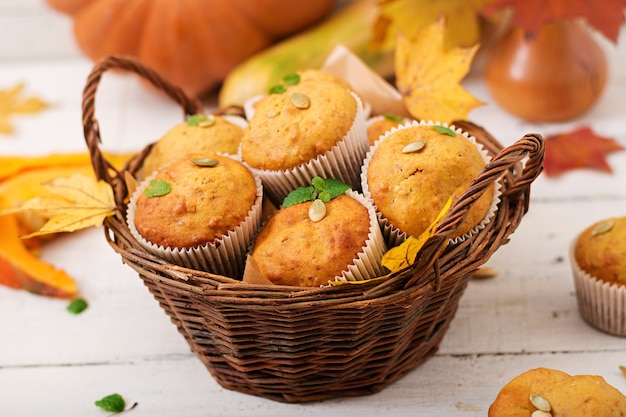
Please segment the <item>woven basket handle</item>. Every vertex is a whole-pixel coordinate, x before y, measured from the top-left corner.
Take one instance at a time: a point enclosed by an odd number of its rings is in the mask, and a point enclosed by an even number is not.
[[[101,142],[99,125],[95,117],[95,97],[102,75],[108,70],[123,70],[135,73],[171,98],[183,108],[185,117],[191,115],[203,112],[202,104],[196,99],[188,97],[183,90],[170,84],[157,73],[132,57],[122,56],[109,56],[96,63],[89,75],[83,91],[82,117],[84,136],[90,153],[95,174],[97,178],[105,181],[114,186],[124,187],[124,181],[117,181],[121,174],[104,158],[99,146]]]
[[[492,185],[499,179],[507,183],[501,195],[501,204],[507,204],[512,207],[517,207],[519,202],[523,202],[522,209],[523,214],[528,211],[530,185],[542,171],[545,152],[545,142],[540,134],[528,134],[508,147],[503,149],[488,163],[454,204],[439,224],[434,234],[425,243],[420,255],[413,265],[415,272],[411,278],[404,284],[404,288],[408,288],[420,280],[424,272],[430,268],[434,268],[437,285],[441,285],[441,278],[438,261],[439,256],[446,248],[445,244],[449,236],[460,227],[475,201]],[[502,225],[497,235],[498,243],[491,242],[487,249],[483,248],[482,257],[488,257],[513,232],[521,219],[521,215],[513,216],[516,220]],[[486,138],[486,147],[492,151],[497,150],[497,144],[489,134]],[[480,262],[464,260],[464,268],[469,271],[479,266]],[[468,122],[464,122],[465,127],[478,127]],[[498,213],[503,210],[502,205]],[[521,163],[524,159],[523,169]]]
[[[527,134],[518,141],[504,149],[490,161],[470,184],[468,188],[459,198],[438,226],[436,234],[441,235],[448,235],[456,230],[461,224],[467,215],[469,210],[477,199],[506,172],[515,168],[522,160],[526,159],[522,173],[513,183],[509,183],[503,193],[503,197],[515,198],[522,192],[525,196],[526,206],[524,210],[528,209],[530,185],[542,171],[545,152],[545,145],[544,140],[540,134]]]

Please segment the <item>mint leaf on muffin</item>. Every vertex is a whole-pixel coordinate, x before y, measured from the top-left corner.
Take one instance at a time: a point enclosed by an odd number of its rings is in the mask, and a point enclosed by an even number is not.
[[[397,123],[401,123],[403,122],[403,118],[400,116],[393,114],[385,114],[383,115],[384,119],[392,121]]]
[[[295,73],[290,73],[284,76],[282,79],[285,85],[291,86],[296,85],[300,83],[301,78],[299,74],[294,72]]]
[[[215,124],[216,122],[215,117],[212,115],[208,116],[208,117],[203,114],[195,114],[187,118],[186,123],[188,126],[192,126],[207,127]]]
[[[453,130],[447,127],[440,125],[434,125],[433,128],[439,133],[454,137],[456,134]]]
[[[282,205],[284,208],[307,201],[311,201],[318,199],[324,202],[328,202],[332,199],[344,193],[352,187],[338,180],[332,178],[324,179],[320,177],[314,177],[311,182],[313,186],[307,186],[299,187],[290,192],[284,200]]]
[[[286,90],[286,86],[292,86],[296,85],[300,83],[301,78],[299,74],[294,72],[295,73],[290,73],[286,75],[282,78],[281,83],[275,85],[269,88],[268,93],[271,94],[283,94]]]
[[[167,194],[171,191],[171,187],[166,181],[162,180],[154,180],[154,179],[150,181],[150,186],[144,189],[144,193],[148,198],[162,196]]]

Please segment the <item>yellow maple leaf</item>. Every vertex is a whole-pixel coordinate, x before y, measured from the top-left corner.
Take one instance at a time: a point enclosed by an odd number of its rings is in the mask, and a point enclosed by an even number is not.
[[[395,34],[399,31],[407,37],[412,38],[422,29],[443,18],[450,23],[445,26],[443,45],[446,50],[459,46],[468,47],[479,42],[481,30],[479,16],[486,5],[493,2],[493,0],[380,0],[379,5],[379,13],[377,19],[374,23],[374,42],[379,45],[388,46],[396,41]]]
[[[436,229],[440,222],[450,209],[454,200],[454,196],[451,196],[442,209],[427,229],[418,236],[410,236],[401,244],[387,251],[383,256],[382,261],[382,265],[392,273],[399,271],[410,266],[414,265],[421,251],[427,247],[427,243],[437,243],[445,241],[447,243],[447,237],[439,236],[435,236]]]
[[[0,90],[0,133],[7,134],[13,133],[13,127],[11,123],[11,117],[15,114],[29,114],[36,113],[48,107],[47,103],[36,97],[23,98],[22,93],[24,88],[24,84],[17,84],[16,86],[8,90]]]
[[[103,181],[77,173],[68,178],[57,178],[42,186],[52,194],[50,196],[36,197],[25,202],[19,207],[0,210],[0,215],[31,211],[44,212],[50,219],[36,232],[20,237],[24,238],[60,232],[69,232],[93,226],[101,226],[105,218],[114,214],[116,207],[114,196],[111,186]]]
[[[414,118],[448,123],[458,119],[466,119],[469,111],[483,104],[463,88],[460,83],[468,72],[473,58],[479,45],[467,48],[454,48],[445,52],[442,44],[444,23],[442,19],[420,31],[413,40],[399,33],[395,56],[396,78],[396,84],[403,97],[406,108]]]
[[[390,271],[388,274],[368,280],[352,281],[332,281],[328,283],[334,286],[341,285],[360,284],[368,282],[375,282],[385,280],[393,273],[412,266],[425,255],[428,257],[432,255],[432,250],[436,250],[441,245],[446,246],[448,241],[447,236],[436,236],[435,233],[437,226],[450,209],[454,200],[454,196],[451,196],[428,228],[417,237],[409,236],[404,242],[397,246],[388,250],[383,256],[381,264]]]

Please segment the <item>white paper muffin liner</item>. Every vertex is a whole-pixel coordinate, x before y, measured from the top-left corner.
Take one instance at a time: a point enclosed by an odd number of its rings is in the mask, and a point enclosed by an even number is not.
[[[411,127],[420,126],[432,126],[439,125],[450,128],[456,133],[464,137],[476,146],[486,165],[492,159],[484,148],[482,144],[478,143],[475,138],[462,130],[446,123],[442,123],[430,121],[418,121],[414,120],[391,129],[377,140],[367,153],[361,169],[361,185],[364,196],[372,201],[371,195],[367,181],[367,172],[372,157],[378,147],[383,140],[390,135],[399,130]],[[496,214],[500,200],[502,185],[499,178],[494,184],[494,190],[492,200],[489,208],[486,214],[481,221],[476,226],[466,233],[449,239],[449,244],[457,244],[464,241],[486,227]],[[381,214],[374,204],[385,241],[390,248],[399,245],[407,239],[408,235],[404,232],[390,224],[386,218]]]
[[[340,276],[335,277],[335,281],[353,282],[356,281],[368,280],[384,274],[385,272],[382,266],[382,258],[387,249],[384,238],[381,231],[375,209],[371,202],[360,193],[353,190],[349,190],[345,193],[359,202],[367,208],[370,218],[370,230],[368,234],[368,238],[362,250],[348,267]]]
[[[132,195],[127,208],[127,224],[132,235],[148,252],[169,262],[177,265],[208,272],[233,278],[242,278],[246,252],[253,238],[261,223],[261,218],[263,195],[263,188],[261,180],[255,177],[256,187],[256,198],[245,219],[232,230],[213,242],[190,248],[172,248],[152,243],[142,237],[137,230],[134,222],[136,210],[137,200],[145,188],[156,175],[156,172],[140,184]],[[238,160],[236,156],[232,158]]]
[[[577,239],[575,239],[570,246],[569,255],[570,261],[576,292],[577,301],[580,315],[585,321],[593,327],[610,334],[618,336],[626,337],[626,286],[605,282],[593,277],[578,266],[574,252]]]
[[[284,170],[261,170],[248,166],[251,171],[262,179],[264,192],[277,207],[281,205],[284,198],[293,190],[299,187],[310,185],[311,179],[317,176],[324,178],[333,178],[341,181],[349,185],[355,190],[361,190],[360,172],[363,160],[369,148],[365,123],[365,118],[361,101],[356,94],[351,93],[357,103],[357,111],[353,122],[348,131],[340,141],[325,153],[307,162],[293,168]]]

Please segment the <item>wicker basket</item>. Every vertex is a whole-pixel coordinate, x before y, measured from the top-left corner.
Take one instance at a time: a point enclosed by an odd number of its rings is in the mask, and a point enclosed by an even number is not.
[[[172,265],[149,254],[132,237],[125,222],[125,208],[128,198],[124,172],[118,172],[103,158],[97,121],[94,115],[94,101],[97,88],[103,73],[110,69],[130,71],[137,74],[180,104],[186,116],[203,111],[200,104],[135,60],[123,57],[109,57],[96,64],[88,78],[83,97],[83,117],[84,133],[97,177],[112,185],[118,207],[116,215],[106,219],[104,227],[107,241],[127,265],[134,269],[186,340],[191,349],[222,387],[283,402],[305,402],[338,397],[363,395],[378,392],[428,359],[435,353],[455,314],[460,299],[472,274],[510,237],[528,209],[530,185],[542,170],[544,143],[540,135],[529,134],[505,149],[483,129],[469,122],[458,121],[455,125],[473,134],[494,158],[483,170],[444,218],[421,256],[413,266],[394,274],[385,280],[315,289],[279,286],[251,285],[226,277]],[[496,216],[483,230],[460,244],[448,247],[442,244],[463,220],[469,208],[485,189],[501,177],[503,186],[501,200]],[[136,176],[150,145],[127,164],[125,170]]]

